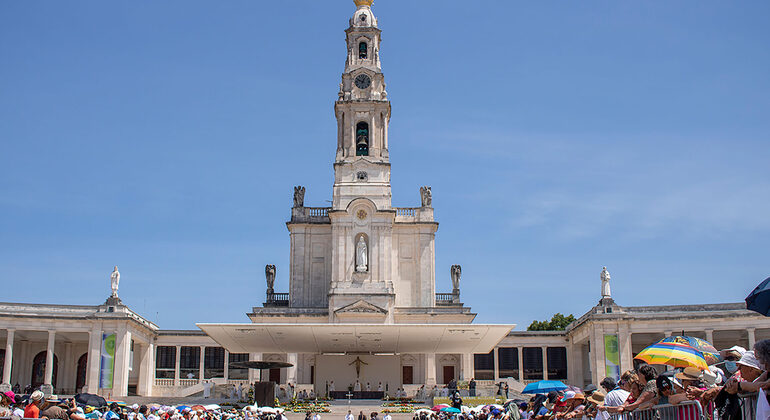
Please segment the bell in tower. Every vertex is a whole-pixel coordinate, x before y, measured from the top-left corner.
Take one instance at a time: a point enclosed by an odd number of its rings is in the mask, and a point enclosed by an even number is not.
[[[367,122],[359,122],[356,127],[356,156],[369,156],[369,128]]]

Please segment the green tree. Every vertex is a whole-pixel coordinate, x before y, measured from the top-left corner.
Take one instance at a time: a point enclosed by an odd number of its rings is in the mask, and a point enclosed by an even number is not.
[[[556,313],[551,319],[550,321],[540,321],[534,320],[527,329],[529,331],[561,331],[566,329],[567,325],[576,320],[573,314],[566,316],[560,313]]]

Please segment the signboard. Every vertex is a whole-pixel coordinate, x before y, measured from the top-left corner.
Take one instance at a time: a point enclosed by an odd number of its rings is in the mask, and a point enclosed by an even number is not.
[[[607,377],[612,377],[617,381],[620,376],[619,346],[617,335],[604,335],[605,365],[605,373]]]
[[[100,368],[100,375],[99,388],[113,388],[114,366],[116,339],[116,334],[112,333],[113,334],[103,334],[102,341]]]

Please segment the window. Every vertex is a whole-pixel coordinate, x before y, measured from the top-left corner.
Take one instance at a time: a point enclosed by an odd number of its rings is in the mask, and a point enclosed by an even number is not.
[[[538,380],[543,379],[543,356],[542,349],[539,347],[530,348],[523,348],[523,357],[524,371],[523,375],[525,380],[532,379],[536,379]]]
[[[491,352],[487,354],[474,354],[474,378],[478,380],[494,380],[494,357],[493,352]]]
[[[233,368],[229,368],[228,366],[229,370],[229,374],[228,375],[229,379],[238,380],[245,380],[249,379],[249,369]],[[229,356],[229,363],[238,362],[244,362],[249,360],[249,353],[231,353]]]
[[[356,126],[356,156],[368,156],[369,148],[369,128],[368,123],[364,122],[359,122]]]
[[[206,347],[204,357],[204,379],[219,378],[224,378],[224,368],[225,352],[222,347]]]
[[[518,348],[506,348],[502,347],[498,349],[498,362],[499,376],[502,378],[512,377],[518,380],[519,373],[518,358]]]
[[[158,346],[156,349],[156,378],[161,378],[174,379],[175,375],[176,351],[176,347],[172,346]]]
[[[181,347],[180,358],[180,379],[198,379],[199,375],[200,359],[200,347]]]
[[[567,379],[567,364],[566,347],[548,347],[547,351],[548,379]]]
[[[367,57],[368,50],[368,46],[366,42],[360,42],[358,48],[359,46],[359,50],[358,55],[359,59],[366,59]]]

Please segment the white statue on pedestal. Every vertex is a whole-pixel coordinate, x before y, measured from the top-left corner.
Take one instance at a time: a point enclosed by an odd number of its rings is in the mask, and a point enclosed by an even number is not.
[[[356,272],[364,272],[368,271],[368,266],[367,247],[366,242],[362,234],[356,244]]]
[[[111,297],[117,298],[118,296],[118,290],[120,278],[120,274],[117,266],[115,266],[113,271],[110,276],[111,282],[111,286],[112,292]]]
[[[602,298],[611,298],[610,285],[610,274],[604,266],[603,269],[600,275],[602,283],[602,287],[601,292]]]

